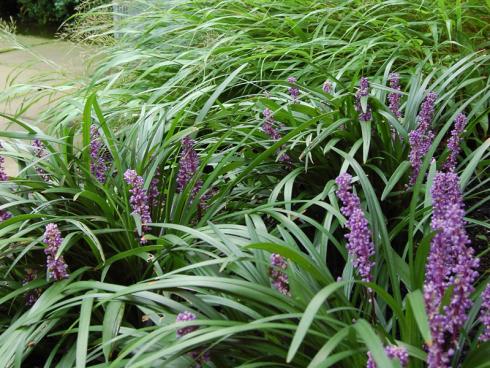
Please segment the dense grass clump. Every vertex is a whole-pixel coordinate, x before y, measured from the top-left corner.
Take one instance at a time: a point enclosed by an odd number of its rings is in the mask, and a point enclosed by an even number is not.
[[[490,90],[486,46],[488,9],[478,1],[459,2],[450,7],[443,1],[229,1],[176,1],[140,5],[143,12],[119,24],[120,37],[103,46],[91,80],[82,88],[43,113],[49,134],[17,117],[5,116],[17,130],[2,133],[0,156],[14,158],[20,167],[16,177],[0,176],[0,269],[5,281],[0,287],[0,366],[155,367],[482,367],[488,366],[488,218],[490,141],[487,137]],[[105,30],[88,25],[77,36],[108,38]],[[104,6],[78,16],[91,19],[108,16]]]

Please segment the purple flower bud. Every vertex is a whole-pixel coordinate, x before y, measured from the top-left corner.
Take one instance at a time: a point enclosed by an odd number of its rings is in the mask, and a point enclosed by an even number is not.
[[[283,295],[290,296],[288,275],[284,272],[288,266],[286,261],[281,255],[273,253],[270,257],[270,261],[271,265],[270,270],[270,274],[273,287],[277,290]]]
[[[0,157],[0,181],[8,181],[8,177],[5,171],[4,164],[5,160],[1,155]],[[9,211],[0,210],[0,222],[2,222],[12,217],[12,215]],[[0,149],[4,149],[1,143],[0,144]]]
[[[143,188],[144,182],[143,178],[137,174],[135,170],[128,169],[124,174],[124,179],[131,188],[129,191],[131,193],[130,202],[132,209],[134,214],[138,214],[140,216],[142,227],[142,232],[140,242],[141,244],[145,244],[147,242],[144,237],[144,233],[150,231],[150,227],[148,226],[152,221],[149,208],[149,201],[147,193]]]
[[[348,242],[346,247],[352,258],[354,267],[357,270],[363,281],[369,282],[372,281],[371,271],[374,266],[374,262],[371,259],[375,252],[371,234],[368,226],[368,222],[361,208],[359,197],[352,192],[351,179],[351,175],[345,173],[336,178],[336,182],[338,186],[336,193],[337,197],[342,201],[343,205],[341,211],[347,218],[346,226],[350,231],[346,236]]]
[[[207,351],[203,352],[202,350],[191,351],[188,355],[196,362],[195,368],[201,368],[204,364],[210,360],[210,353]],[[193,312],[185,311],[179,313],[176,318],[176,322],[183,322],[196,320],[196,316]],[[177,330],[176,334],[178,338],[182,337],[198,329],[198,326],[194,326],[190,326],[184,327]]]
[[[385,347],[385,352],[388,358],[392,360],[397,359],[402,367],[408,367],[409,357],[408,352],[406,348],[392,345],[390,345]],[[378,368],[372,356],[371,352],[368,352],[368,360],[366,368]]]
[[[262,129],[271,139],[275,141],[280,140],[282,136],[279,131],[275,127],[276,123],[270,109],[266,108],[263,112],[264,117],[264,121],[262,125]],[[286,163],[291,163],[291,158],[286,154],[284,153],[279,156],[279,161]]]
[[[360,84],[355,96],[355,106],[356,110],[359,114],[359,120],[363,122],[370,121],[372,118],[371,106],[368,104],[365,112],[363,109],[361,100],[369,95],[369,83],[367,77],[362,77],[360,80]]]
[[[399,118],[402,116],[400,109],[400,103],[401,93],[395,92],[391,92],[388,94],[389,108],[396,117]],[[390,87],[391,88],[397,91],[401,90],[399,82],[399,74],[397,73],[390,73],[389,77],[389,81]]]
[[[159,168],[157,168],[151,181],[150,184],[148,196],[149,197],[149,201],[153,206],[157,206],[158,204],[158,200],[160,196],[160,192],[159,189],[161,173]]]
[[[327,93],[327,94],[332,92],[333,87],[331,82],[327,80],[323,83],[323,84],[322,88],[325,93]]]
[[[444,368],[450,366],[450,360],[456,346],[460,331],[467,319],[467,312],[472,304],[470,296],[474,289],[473,284],[478,275],[476,271],[480,261],[474,257],[474,250],[469,246],[470,240],[465,230],[464,211],[464,206],[459,184],[459,177],[453,172],[445,173],[437,172],[431,190],[433,206],[431,229],[437,233],[432,240],[430,251],[426,266],[424,289],[424,296],[429,323],[433,341],[429,348],[427,361],[429,368]],[[449,303],[442,308],[443,297],[450,287],[452,291]]]
[[[59,230],[56,224],[51,223],[46,226],[44,237],[44,242],[47,246],[44,251],[47,257],[47,265],[48,277],[56,281],[68,277],[67,266],[62,255],[58,257],[56,255],[62,243],[63,239]]]
[[[103,142],[96,126],[92,125],[90,129],[90,151],[91,161],[90,166],[92,175],[94,175],[99,183],[104,183],[106,180],[106,175],[108,168],[106,161],[106,155],[102,152],[103,148]]]
[[[206,363],[210,361],[211,357],[209,352],[207,351],[204,352],[200,351],[194,351],[189,353],[189,355],[195,362],[196,363],[195,368],[199,368],[203,367]]]
[[[3,156],[0,156],[0,182],[3,181],[8,181],[8,177],[5,171],[5,160]],[[3,147],[1,143],[0,144],[0,150],[4,148]]]
[[[178,314],[176,318],[176,322],[184,322],[196,320],[196,315],[191,312],[187,311],[183,311]],[[186,335],[198,329],[198,327],[196,326],[188,326],[177,330],[177,337],[181,337]]]
[[[429,150],[433,140],[434,136],[433,132],[430,129],[434,112],[434,108],[435,102],[438,96],[435,92],[430,92],[425,99],[422,105],[422,107],[417,119],[418,120],[418,124],[417,128],[409,133],[409,138],[410,150],[409,157],[412,167],[412,171],[409,183],[410,187],[414,185],[419,174],[423,159]]]
[[[288,77],[287,80],[292,86],[288,89],[288,91],[291,97],[292,101],[292,103],[296,103],[298,102],[300,93],[299,88],[296,87],[297,79],[294,77]]]
[[[457,161],[457,157],[460,151],[460,147],[461,135],[465,128],[467,121],[467,117],[462,113],[460,113],[456,116],[453,130],[451,132],[451,136],[447,142],[447,146],[450,152],[449,156],[443,167],[444,170],[449,171],[454,171]]]
[[[35,155],[36,157],[40,159],[46,156],[47,155],[46,150],[44,145],[39,139],[35,139],[32,145],[34,149]],[[49,176],[46,172],[45,170],[40,167],[36,166],[35,170],[37,174],[41,177],[43,181],[48,182],[49,180]]]
[[[33,289],[26,293],[25,298],[26,307],[27,306],[32,306],[38,299],[41,293],[41,289]],[[22,285],[25,285],[32,281],[34,281],[38,276],[36,271],[31,269],[27,269],[26,271],[26,275],[23,281],[22,280]]]
[[[479,319],[483,326],[483,333],[479,336],[479,340],[483,342],[490,341],[490,284],[489,283],[481,294],[482,302]]]
[[[192,179],[194,175],[197,171],[199,166],[199,158],[193,146],[195,143],[189,136],[185,136],[182,141],[182,149],[180,161],[180,166],[179,171],[177,175],[177,189],[179,193],[183,191],[185,187]]]

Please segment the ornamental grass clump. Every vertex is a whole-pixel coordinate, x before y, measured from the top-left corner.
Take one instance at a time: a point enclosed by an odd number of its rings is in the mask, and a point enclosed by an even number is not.
[[[427,361],[429,368],[442,368],[450,366],[450,360],[454,353],[461,329],[467,319],[467,312],[472,305],[471,294],[474,289],[473,284],[478,275],[477,270],[479,263],[478,259],[474,257],[474,252],[465,229],[464,212],[464,206],[457,174],[438,172],[435,177],[431,190],[433,209],[431,229],[437,233],[432,240],[425,273],[424,296],[432,339],[432,343],[429,347]],[[452,289],[449,302],[445,305],[443,303],[445,294]]]
[[[368,226],[368,222],[361,208],[359,197],[352,192],[352,176],[346,173],[338,176],[336,180],[338,187],[336,194],[343,204],[341,211],[347,218],[346,226],[350,232],[344,236],[348,241],[346,246],[349,253],[352,258],[353,265],[361,277],[363,281],[368,282],[372,281],[372,270],[375,265],[371,258],[375,252],[374,245],[372,241],[372,236]]]
[[[53,279],[51,280],[57,281],[68,277],[67,267],[68,268],[62,255],[57,255],[59,249],[63,241],[63,239],[57,225],[53,223],[49,223],[46,227],[44,235],[44,242],[47,246],[44,251],[47,257],[46,261],[46,265],[48,274],[48,279]]]
[[[434,112],[434,108],[438,95],[433,92],[429,92],[424,101],[417,119],[418,127],[409,133],[409,140],[410,150],[409,157],[412,169],[411,175],[409,181],[409,185],[412,186],[416,183],[417,178],[419,174],[423,159],[428,152],[432,143],[435,134],[431,130],[431,125]]]
[[[150,231],[150,227],[148,226],[152,221],[150,213],[149,200],[148,196],[147,191],[143,188],[144,182],[143,178],[137,174],[135,170],[129,169],[124,173],[124,179],[129,186],[131,187],[129,191],[131,193],[130,202],[133,213],[139,216],[141,222],[141,226],[140,243],[144,245],[147,241],[144,236],[144,234]]]
[[[461,136],[466,126],[467,122],[467,118],[465,114],[460,113],[455,117],[454,127],[451,132],[451,135],[447,143],[447,147],[449,151],[449,155],[443,167],[444,170],[454,172],[456,168],[457,158],[459,154],[461,149],[460,144],[462,138]]]
[[[362,76],[359,83],[359,87],[355,95],[355,108],[359,115],[359,120],[362,122],[366,122],[372,120],[372,111],[370,106],[367,101],[369,94],[369,83],[368,78]]]

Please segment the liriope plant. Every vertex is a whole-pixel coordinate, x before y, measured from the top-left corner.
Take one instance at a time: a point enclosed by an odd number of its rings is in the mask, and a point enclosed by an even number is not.
[[[362,366],[368,357],[381,366],[389,366],[393,348],[405,349],[413,366],[422,366],[427,359],[423,344],[431,345],[431,336],[421,292],[432,233],[429,227],[431,193],[437,169],[444,170],[456,142],[462,149],[464,166],[450,168],[460,172],[461,187],[482,204],[488,179],[484,167],[489,143],[471,135],[475,149],[456,138],[446,150],[441,141],[462,111],[467,113],[470,133],[477,131],[486,107],[486,89],[465,101],[454,97],[467,85],[441,86],[449,74],[458,77],[459,66],[432,80],[412,78],[408,97],[402,96],[401,112],[406,118],[399,121],[390,96],[388,107],[377,94],[382,85],[371,84],[371,93],[364,82],[356,92],[334,89],[332,97],[324,90],[315,95],[294,79],[289,79],[289,96],[263,99],[255,104],[269,107],[263,122],[250,104],[243,104],[245,124],[227,132],[220,124],[224,119],[212,107],[212,99],[202,114],[211,113],[207,125],[218,128],[208,132],[206,126],[184,127],[173,121],[142,120],[139,124],[116,131],[109,127],[94,97],[89,97],[81,126],[68,127],[60,137],[51,137],[16,119],[12,119],[27,132],[4,133],[6,154],[16,158],[23,168],[17,177],[1,184],[7,201],[0,209],[11,215],[1,223],[3,256],[14,258],[13,264],[3,263],[8,282],[2,293],[2,305],[12,304],[16,322],[7,322],[1,336],[5,365],[18,364],[48,346],[53,348],[45,364],[131,366],[160,365],[175,360],[189,365],[194,361],[225,367],[242,364],[312,366]],[[367,249],[344,245],[343,216],[339,210],[347,196],[338,203],[333,178],[349,169],[359,183],[355,211],[343,211],[347,217],[357,214]],[[471,310],[453,360],[478,363],[486,348],[473,337],[480,333],[478,301]],[[425,115],[435,133],[418,167],[415,182],[409,183],[409,151],[415,148],[413,134]],[[62,254],[70,272],[68,278],[52,283],[53,277],[33,277],[34,267]],[[323,170],[322,155],[338,166],[326,170],[323,188],[318,182],[297,195],[295,185],[311,170]],[[385,215],[380,201],[406,196],[412,203],[400,213]],[[384,154],[393,161],[391,178],[380,188],[374,178],[390,171],[378,157]],[[49,224],[58,223],[57,241],[51,244],[45,232]],[[216,185],[218,191],[205,209],[201,197]],[[441,104],[425,96],[429,88],[446,97]],[[362,252],[375,263],[366,262],[369,272],[358,272]],[[20,307],[24,297],[37,299],[31,308]],[[391,191],[399,183],[409,185],[407,193]],[[483,281],[471,299],[475,301],[485,285]],[[307,132],[320,137],[311,145]],[[206,175],[199,175],[208,164],[213,169]],[[75,133],[81,130],[81,145],[76,142]],[[158,179],[158,196],[153,190],[154,179]],[[353,234],[356,222],[346,222]],[[207,148],[198,155],[199,143]],[[280,170],[271,173],[269,166],[274,165]],[[451,99],[462,105],[448,106]],[[462,134],[461,128],[456,128],[455,137]],[[394,87],[387,92],[402,94]],[[149,203],[156,198],[156,209]],[[440,125],[443,116],[451,117]],[[25,285],[17,290],[23,277]]]

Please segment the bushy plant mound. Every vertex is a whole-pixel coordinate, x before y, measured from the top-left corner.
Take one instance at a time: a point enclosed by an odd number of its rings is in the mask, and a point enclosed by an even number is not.
[[[466,2],[450,9],[441,2],[374,1],[370,2],[248,2],[172,2],[166,10],[157,6],[126,23],[139,22],[138,28],[108,48],[95,73],[93,83],[79,95],[70,96],[44,115],[52,125],[49,134],[15,117],[7,117],[18,130],[2,133],[0,156],[14,158],[21,169],[15,177],[0,174],[0,268],[5,279],[0,288],[0,366],[129,367],[486,367],[489,350],[490,288],[488,284],[488,146],[488,54],[481,50],[485,31],[478,3]]]

